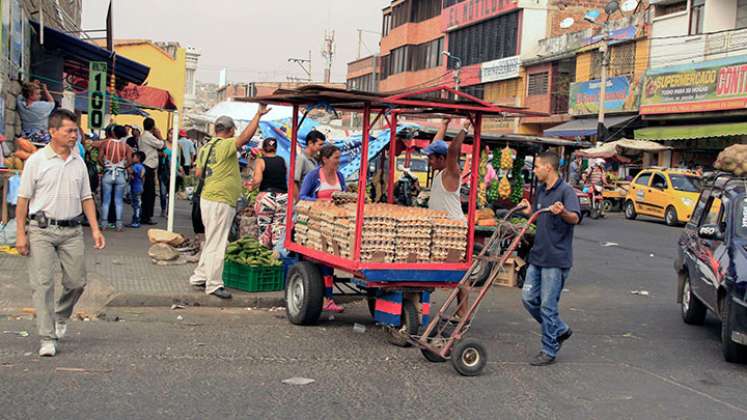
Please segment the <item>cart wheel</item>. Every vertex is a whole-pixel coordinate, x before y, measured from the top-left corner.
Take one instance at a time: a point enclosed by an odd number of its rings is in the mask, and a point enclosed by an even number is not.
[[[421,349],[422,354],[429,362],[434,363],[442,363],[446,361],[447,360],[432,351],[425,349]]]
[[[393,345],[401,347],[410,347],[411,343],[408,341],[408,337],[418,334],[420,326],[420,317],[415,303],[410,300],[404,300],[402,307],[402,325],[397,328],[390,328],[389,333],[388,342]]]
[[[290,269],[287,278],[286,287],[287,315],[291,323],[298,325],[312,325],[317,323],[320,317],[322,311],[324,287],[322,278],[318,268],[315,264],[305,261],[293,265]]]
[[[608,213],[612,212],[615,206],[615,205],[611,199],[605,199],[603,203],[603,211],[604,213]]]
[[[454,368],[461,376],[476,376],[480,374],[484,368],[487,362],[487,353],[483,345],[478,341],[474,339],[465,339],[456,344],[451,353],[451,361]]]
[[[470,272],[470,277],[471,282],[474,287],[481,287],[485,282],[488,278],[493,268],[493,263],[488,261],[483,260],[479,260],[475,262],[475,268]],[[477,255],[482,251],[483,245],[479,244],[475,244],[473,250],[474,254]]]

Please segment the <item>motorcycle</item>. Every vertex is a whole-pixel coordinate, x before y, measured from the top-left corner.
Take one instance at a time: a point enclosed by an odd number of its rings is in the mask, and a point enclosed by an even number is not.
[[[587,184],[584,188],[584,192],[590,194],[591,204],[591,209],[590,214],[591,218],[595,220],[605,216],[605,207],[603,193],[603,185],[593,185]]]

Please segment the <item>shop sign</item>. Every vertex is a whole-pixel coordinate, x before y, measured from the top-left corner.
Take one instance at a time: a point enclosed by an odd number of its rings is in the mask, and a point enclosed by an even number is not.
[[[88,116],[89,128],[93,130],[98,130],[104,127],[105,123],[106,105],[107,75],[107,62],[90,62],[89,67],[89,77],[88,88],[89,92],[88,111]]]
[[[635,26],[628,26],[623,28],[615,30],[610,31],[608,36],[610,45],[614,45],[620,43],[626,42],[635,39],[637,30]],[[587,39],[585,43],[587,45],[594,44],[603,40],[605,35],[601,34],[598,34]]]
[[[605,112],[614,112],[633,111],[637,109],[635,90],[628,76],[617,76],[607,80],[605,95]],[[601,90],[601,82],[598,80],[575,83],[572,83],[570,87],[569,108],[571,114],[575,115],[594,114],[599,112],[599,102]]]
[[[484,83],[509,79],[519,77],[520,71],[520,56],[514,56],[483,63],[481,65],[481,82]]]
[[[640,113],[647,114],[688,113],[742,109],[747,108],[747,55],[738,59],[722,60],[677,67],[677,71],[655,70],[647,75],[643,86]]]
[[[464,26],[493,17],[518,8],[518,2],[515,0],[466,0],[447,8],[442,11],[443,20],[445,25],[444,30],[451,30],[459,27]]]
[[[484,118],[482,125],[482,133],[490,135],[491,134],[509,134],[515,132],[515,126],[516,118]]]

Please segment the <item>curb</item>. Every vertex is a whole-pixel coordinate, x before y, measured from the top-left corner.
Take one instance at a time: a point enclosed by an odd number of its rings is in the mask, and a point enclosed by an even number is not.
[[[115,293],[104,307],[170,307],[175,304],[187,306],[212,307],[243,307],[262,308],[285,307],[284,291],[258,294],[232,291],[232,299],[225,300],[199,292],[187,293],[152,294],[132,293]]]

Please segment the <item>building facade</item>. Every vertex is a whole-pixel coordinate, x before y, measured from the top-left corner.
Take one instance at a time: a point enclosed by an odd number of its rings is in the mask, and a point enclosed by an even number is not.
[[[185,53],[185,92],[184,107],[185,113],[194,110],[197,105],[197,80],[196,73],[198,68],[200,53],[197,49],[187,46]]]

